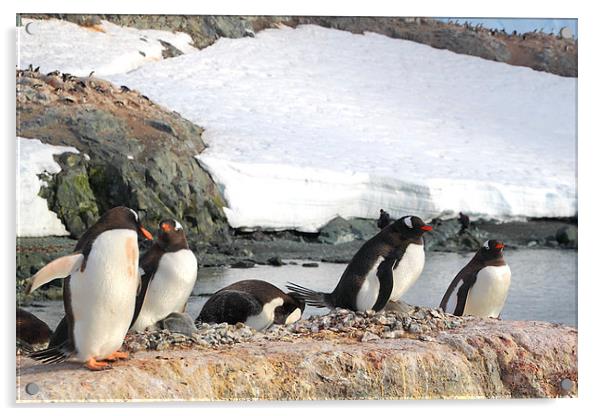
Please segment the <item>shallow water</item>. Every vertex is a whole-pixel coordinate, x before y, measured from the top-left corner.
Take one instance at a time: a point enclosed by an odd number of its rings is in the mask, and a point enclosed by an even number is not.
[[[541,249],[506,250],[505,257],[512,271],[512,281],[509,294],[501,318],[511,320],[540,320],[577,326],[577,251],[571,250]],[[298,265],[285,265],[280,267],[266,266],[257,266],[251,269],[209,268],[200,269],[198,279],[186,310],[193,318],[197,317],[209,294],[239,280],[248,279],[260,279],[268,281],[283,289],[288,281],[322,291],[332,291],[346,266],[346,264],[320,263],[318,268],[308,268],[300,266],[305,261],[296,261]],[[449,284],[457,273],[471,258],[473,254],[442,253],[429,251],[423,273],[415,285],[406,294],[402,300],[410,304],[434,307],[438,306]],[[53,329],[62,315],[62,302],[54,301],[26,308],[47,322]],[[308,307],[304,313],[305,317],[314,314],[324,314],[328,310]]]

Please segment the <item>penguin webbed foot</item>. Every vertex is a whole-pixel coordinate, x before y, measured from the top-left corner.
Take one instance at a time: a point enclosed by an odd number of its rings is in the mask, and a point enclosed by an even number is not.
[[[115,352],[111,354],[104,359],[104,361],[116,361],[120,359],[127,360],[125,359],[129,359],[129,353],[127,352],[115,351]]]
[[[99,371],[106,370],[112,368],[111,364],[105,361],[98,361],[93,358],[91,358],[83,365],[87,368],[92,371]]]

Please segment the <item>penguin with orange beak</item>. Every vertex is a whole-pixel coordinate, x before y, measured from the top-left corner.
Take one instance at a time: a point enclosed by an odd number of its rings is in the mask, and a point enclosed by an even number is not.
[[[141,289],[136,302],[136,308],[132,322],[131,330],[141,331],[152,326],[174,312],[182,313],[185,311],[186,303],[194,287],[197,276],[197,261],[195,255],[189,248],[183,227],[178,221],[171,219],[160,221],[157,241],[140,259]]]
[[[511,272],[509,267],[506,263],[503,254],[504,245],[502,241],[496,240],[487,240],[465,267],[461,269],[449,286],[439,306],[446,312],[459,316],[471,315],[485,318],[490,317],[498,318],[504,306],[511,282]]]
[[[340,307],[356,311],[381,310],[386,306],[389,301],[398,302],[401,297],[416,281],[422,272],[425,261],[423,233],[433,230],[431,226],[425,224],[423,220],[416,216],[405,216],[383,228],[376,236],[366,242],[358,251],[348,265],[333,292],[329,293],[317,292],[292,283],[287,284],[287,288],[302,297],[307,305],[317,307],[326,307],[331,308]]]
[[[103,214],[98,221],[83,234],[76,245],[73,254],[56,259],[39,270],[31,279],[26,292],[31,293],[40,286],[54,279],[65,279],[63,287],[63,297],[66,316],[66,327],[67,337],[58,345],[30,354],[31,358],[47,363],[60,362],[70,358],[84,363],[89,370],[102,370],[110,367],[109,361],[127,357],[127,353],[119,352],[134,315],[136,295],[140,285],[140,277],[138,271],[138,235],[152,241],[152,236],[141,224],[137,213],[128,207],[115,207]]]

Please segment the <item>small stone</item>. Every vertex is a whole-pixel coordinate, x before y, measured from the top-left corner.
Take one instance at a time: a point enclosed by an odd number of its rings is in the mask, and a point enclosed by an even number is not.
[[[319,264],[314,262],[310,262],[308,263],[304,263],[303,262],[302,267],[312,268],[316,268],[319,267]]]
[[[367,331],[365,331],[361,339],[361,342],[366,342],[375,341],[381,339],[379,336],[371,332]]]
[[[316,325],[315,325],[311,327],[311,331],[312,333],[316,333],[319,332],[319,327]]]
[[[267,260],[268,265],[274,266],[278,267],[284,265],[284,263],[280,257],[276,256],[272,257]]]
[[[413,323],[409,325],[408,330],[411,333],[417,333],[421,332],[421,329],[419,325],[417,324]]]
[[[401,338],[405,332],[406,331],[400,330],[393,330],[395,331],[391,331],[385,332],[382,336],[382,337],[388,339],[392,339]]]
[[[239,268],[243,269],[247,268],[251,268],[255,267],[255,263],[253,261],[247,260],[243,260],[236,262],[230,266],[233,268]]]

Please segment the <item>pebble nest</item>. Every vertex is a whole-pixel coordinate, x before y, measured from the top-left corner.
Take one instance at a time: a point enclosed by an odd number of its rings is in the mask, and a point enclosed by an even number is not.
[[[191,336],[165,330],[149,330],[127,334],[124,343],[124,349],[131,352],[150,350],[162,351],[174,348],[219,348],[239,343],[262,341],[278,341],[291,342],[298,338],[327,339],[344,339],[352,341],[367,342],[384,339],[410,338],[425,341],[433,340],[432,335],[440,331],[457,328],[464,325],[466,319],[447,314],[440,309],[413,307],[407,312],[356,312],[338,308],[325,315],[319,316],[312,316],[289,325],[273,325],[265,331],[257,331],[241,323],[234,325],[201,323]]]

